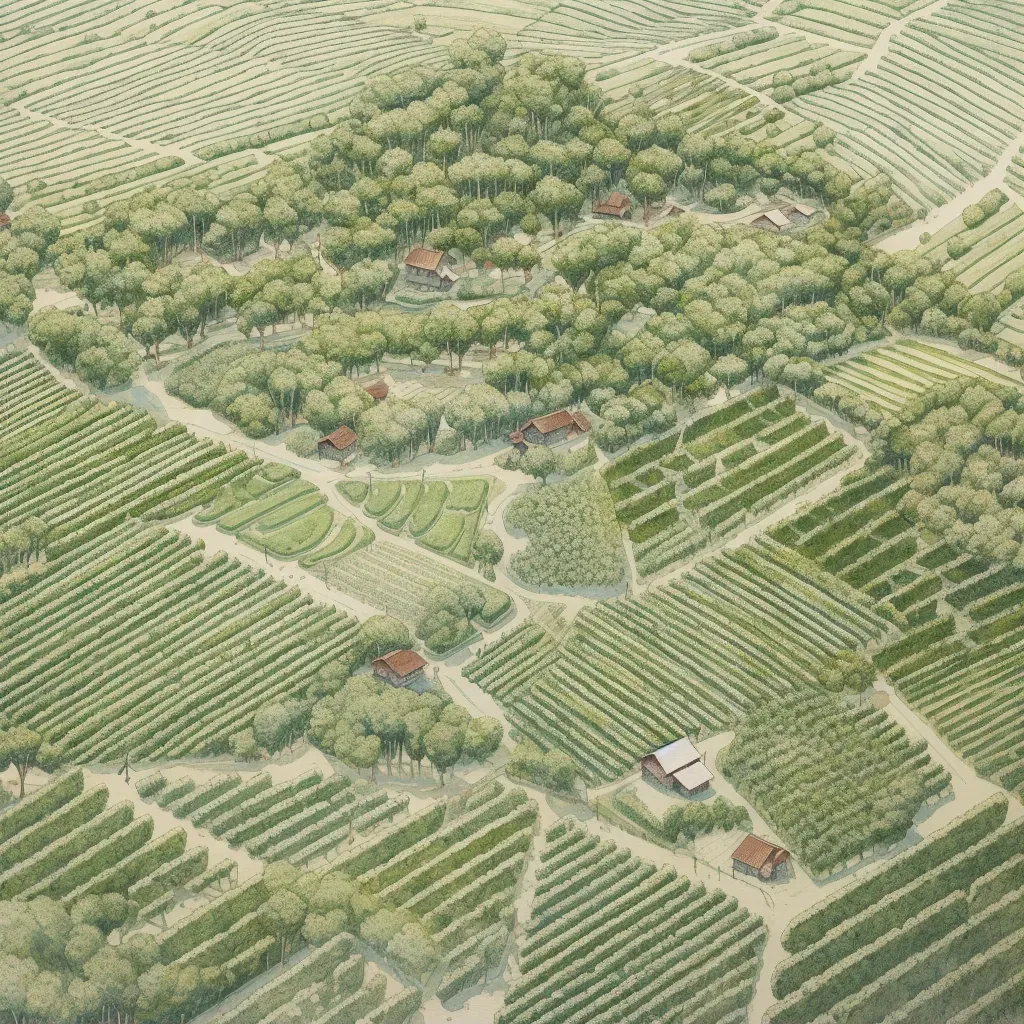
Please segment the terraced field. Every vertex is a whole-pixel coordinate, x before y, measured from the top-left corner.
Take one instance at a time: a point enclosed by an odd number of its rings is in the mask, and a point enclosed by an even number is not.
[[[827,379],[852,391],[883,410],[898,411],[907,399],[943,382],[959,377],[973,377],[1001,384],[1020,387],[1020,382],[978,363],[964,359],[931,345],[908,339],[880,347],[862,355],[831,365],[826,372]]]
[[[715,1024],[745,1020],[767,933],[762,921],[721,892],[676,876],[674,868],[658,868],[607,841],[602,842],[569,817],[547,831],[527,933],[519,955],[520,976],[515,980],[496,1019],[497,1024],[519,1024],[550,1019],[555,1012],[565,1024],[630,1024],[680,1017]]]
[[[557,747],[573,756],[588,779],[607,781],[633,770],[639,757],[681,734],[713,733],[728,728],[754,707],[783,693],[810,685],[824,660],[841,648],[859,648],[894,631],[868,599],[777,544],[768,542],[744,547],[705,560],[673,584],[654,589],[644,598],[607,602],[581,612],[553,655],[515,632],[466,668],[467,676],[502,700],[512,726],[544,748]]]
[[[796,99],[792,107],[807,118],[821,120],[839,131],[836,150],[866,178],[883,171],[911,206],[928,208],[952,198],[968,184],[986,175],[1024,125],[1024,81],[1016,72],[1019,42],[1024,34],[1024,12],[1014,0],[996,0],[982,5],[956,0],[912,22],[893,36],[878,66],[856,80]],[[895,13],[878,4],[820,2],[814,4],[819,31],[838,37],[825,27],[841,20],[847,27],[863,21],[849,41],[868,44]],[[808,8],[781,20],[793,27],[810,30]],[[836,19],[835,7],[843,8],[844,18]]]
[[[130,748],[134,756],[173,757],[225,749],[228,736],[251,723],[255,710],[268,700],[305,691],[320,668],[346,650],[357,624],[331,608],[311,604],[302,594],[222,556],[204,559],[198,546],[163,529],[132,524],[113,529],[47,562],[41,579],[4,603],[0,611],[5,679],[5,710],[14,719],[60,737],[73,759],[115,760]]]
[[[869,0],[865,3],[858,0],[788,0],[775,9],[773,18],[788,26],[831,38],[848,45],[869,48],[889,24],[928,4],[929,0]]]

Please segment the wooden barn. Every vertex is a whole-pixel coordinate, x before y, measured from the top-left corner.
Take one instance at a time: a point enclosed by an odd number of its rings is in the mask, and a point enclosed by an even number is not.
[[[683,737],[656,750],[641,760],[641,775],[644,780],[666,789],[678,792],[685,796],[693,796],[708,789],[714,776],[704,762],[700,753],[688,738]]]
[[[733,854],[733,870],[746,874],[756,876],[766,881],[788,876],[788,863],[790,855],[786,850],[754,835],[747,835]]]
[[[531,419],[510,434],[509,438],[513,445],[523,451],[526,445],[538,445],[553,446],[563,443],[589,431],[591,426],[586,416],[579,412],[573,413],[563,409],[544,416]]]
[[[327,459],[340,462],[344,462],[355,454],[358,441],[357,435],[348,427],[343,425],[330,434],[320,439],[317,446],[317,452],[320,459]]]
[[[595,201],[592,205],[592,213],[597,216],[612,217],[622,219],[630,216],[631,202],[628,196],[618,191],[611,193],[604,201]]]
[[[788,227],[792,226],[792,221],[780,210],[776,209],[767,211],[761,214],[751,222],[751,226],[759,229],[777,233]]]
[[[448,254],[442,251],[421,247],[412,250],[405,259],[405,279],[410,282],[439,290],[448,290],[460,277],[451,269],[452,261]]]
[[[394,686],[407,686],[422,677],[424,668],[427,663],[419,654],[411,650],[398,650],[390,653],[372,661],[371,665],[374,675]]]

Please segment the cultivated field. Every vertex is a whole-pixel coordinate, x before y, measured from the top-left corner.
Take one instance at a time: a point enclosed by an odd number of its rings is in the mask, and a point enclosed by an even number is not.
[[[871,601],[800,559],[793,559],[778,545],[756,544],[705,560],[675,583],[654,589],[644,598],[608,602],[581,612],[554,654],[517,631],[466,668],[467,676],[502,700],[510,723],[541,746],[561,748],[576,759],[587,778],[607,781],[629,772],[644,754],[681,734],[714,733],[729,727],[756,706],[790,690],[810,685],[824,660],[841,648],[860,647],[887,634],[892,627],[871,608]]]
[[[1019,382],[979,363],[966,360],[934,346],[904,338],[898,341],[829,367],[826,372],[827,379],[852,391],[883,410],[898,411],[908,399],[944,382],[960,377],[973,377],[994,383],[1020,387]]]

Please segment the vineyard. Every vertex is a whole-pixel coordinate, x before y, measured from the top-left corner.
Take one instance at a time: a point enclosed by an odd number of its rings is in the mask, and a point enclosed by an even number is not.
[[[86,399],[60,384],[32,357],[10,350],[0,353],[0,393],[4,396],[7,412],[6,444],[0,460],[0,524],[10,528],[30,517],[42,518],[48,528],[48,550],[52,556],[67,551],[129,518],[163,519],[181,514],[211,499],[223,484],[245,470],[249,460],[241,453],[230,453],[221,445],[199,440],[179,425],[158,430],[153,419],[129,406]]]
[[[457,569],[448,567],[427,555],[416,552],[387,541],[381,541],[357,551],[354,547],[347,553],[325,559],[318,564],[317,573],[324,572],[330,584],[381,610],[410,622],[417,622],[422,615],[425,601],[431,590],[440,585],[458,586],[470,583],[484,592],[486,603],[480,615],[480,623],[485,628],[492,628],[514,606],[508,595]]]
[[[924,741],[911,745],[903,729],[893,723],[884,711],[867,708],[849,708],[826,695],[801,693],[757,708],[737,729],[735,739],[718,758],[718,767],[726,778],[749,800],[814,875],[832,874],[847,863],[901,842],[924,802],[945,790],[951,780],[948,772],[931,761]]]
[[[502,701],[511,725],[544,749],[555,747],[573,756],[588,779],[608,781],[633,770],[640,757],[682,734],[714,733],[728,728],[760,704],[793,690],[813,685],[821,665],[839,649],[860,648],[891,633],[892,627],[873,607],[873,602],[776,542],[764,541],[704,560],[678,580],[639,599],[615,600],[582,611],[555,651],[534,627],[513,632],[464,669],[467,677]]]
[[[764,1024],[805,1024],[822,1019],[842,1024],[909,1024],[926,1021],[966,1022],[1010,1020],[1019,1009],[1024,976],[1020,968],[1024,951],[1024,862],[1020,853],[1024,829],[1022,818],[1003,825],[1007,812],[1006,798],[996,795],[920,843],[793,919],[783,936],[783,946],[791,955],[773,972],[772,987],[778,1002],[765,1013]]]
[[[815,479],[847,461],[854,452],[839,435],[831,434],[825,421],[812,424],[810,418],[796,409],[794,398],[780,396],[776,387],[755,390],[691,421],[683,430],[636,448],[610,464],[603,472],[612,489],[617,519],[626,525],[640,575],[651,575],[701,549],[713,538],[724,536],[813,483]]]
[[[658,868],[607,841],[602,841],[569,818],[548,831],[537,874],[530,920],[518,956],[519,976],[513,984],[496,1019],[497,1024],[545,1021],[560,1024],[641,1024],[654,1020],[684,1019],[712,1023],[745,1020],[766,937],[765,925],[725,894],[677,876],[673,868]]]
[[[129,745],[137,757],[172,757],[226,750],[229,736],[250,724],[257,707],[276,698],[304,692],[322,666],[342,655],[351,642],[357,622],[220,554],[207,560],[197,545],[164,529],[133,524],[118,527],[48,561],[33,585],[0,605],[0,642],[5,668],[5,709],[12,719],[60,737],[69,756],[76,760],[115,760]]]
[[[961,553],[945,542],[927,545],[912,522],[898,511],[899,502],[911,485],[890,468],[851,475],[837,494],[772,531],[774,537],[877,601],[879,610],[903,625],[907,633],[875,655],[876,665],[889,675],[903,697],[926,718],[980,773],[1017,792],[1024,786],[1024,728],[1020,725],[1020,653],[1024,643],[1024,617],[1019,610],[1024,593],[1024,571],[981,556]],[[957,628],[957,616],[968,626]]]
[[[179,818],[189,818],[192,824],[235,847],[243,847],[249,856],[268,862],[285,859],[293,864],[307,866],[330,858],[343,844],[383,823],[389,822],[408,808],[408,797],[396,798],[359,781],[354,784],[346,776],[334,776],[324,779],[320,772],[312,771],[275,786],[265,772],[243,780],[238,773],[220,774],[201,786],[187,776],[168,783],[162,772],[146,778],[139,786],[139,791]]]
[[[988,173],[1022,127],[1020,109],[1024,86],[1012,73],[1018,55],[1013,40],[1022,29],[1024,15],[1014,0],[995,0],[981,8],[964,0],[955,0],[908,23],[893,35],[876,68],[868,69],[860,78],[798,98],[792,105],[804,117],[825,122],[838,132],[837,152],[866,178],[883,171],[911,206],[926,208],[943,203]],[[782,17],[785,24],[811,30],[807,13],[817,7],[818,32],[866,46],[897,13],[889,5],[842,2],[846,18],[838,18],[831,0],[798,1],[799,13]],[[844,24],[843,30],[823,27]]]
[[[427,482],[387,480],[374,484],[371,489],[359,482],[344,482],[338,485],[339,491],[354,504],[363,506],[363,511],[377,522],[384,531],[396,535],[410,535],[420,545],[435,553],[445,555],[467,566],[475,565],[473,548],[481,523],[486,515],[489,485],[485,478],[460,478],[449,483],[442,481]]]
[[[826,373],[827,380],[850,390],[883,410],[897,412],[908,399],[944,382],[960,377],[973,377],[994,383],[1020,387],[1019,382],[985,366],[951,354],[934,346],[908,339],[902,339],[851,359],[842,361],[829,368]]]

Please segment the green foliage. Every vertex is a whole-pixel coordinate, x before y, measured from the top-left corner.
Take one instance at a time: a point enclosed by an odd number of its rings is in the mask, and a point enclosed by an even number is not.
[[[506,771],[510,778],[516,779],[560,792],[570,792],[575,789],[578,770],[570,757],[563,752],[556,749],[543,751],[529,740],[524,740],[516,746],[506,766]]]

